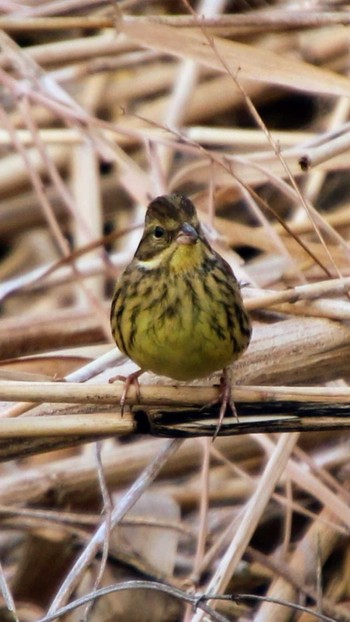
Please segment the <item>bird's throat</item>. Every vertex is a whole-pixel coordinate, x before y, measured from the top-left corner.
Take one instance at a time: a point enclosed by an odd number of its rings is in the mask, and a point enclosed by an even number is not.
[[[193,244],[177,244],[170,258],[169,267],[171,271],[180,273],[185,272],[190,272],[197,269],[201,266],[204,257],[202,244],[198,241]]]
[[[199,268],[203,261],[205,255],[203,245],[199,240],[195,244],[179,244],[175,243],[155,255],[151,258],[144,260],[139,259],[137,263],[139,268],[148,271],[161,269],[168,270],[172,273],[181,273],[190,272]]]

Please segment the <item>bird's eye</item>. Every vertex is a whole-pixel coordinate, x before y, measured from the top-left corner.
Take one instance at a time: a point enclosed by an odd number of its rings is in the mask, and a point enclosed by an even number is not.
[[[153,234],[155,238],[159,239],[165,236],[165,230],[164,228],[160,226],[156,226],[154,229]]]

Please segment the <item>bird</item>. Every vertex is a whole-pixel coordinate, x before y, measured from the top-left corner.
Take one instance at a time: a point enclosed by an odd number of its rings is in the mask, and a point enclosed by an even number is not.
[[[251,338],[251,322],[243,302],[239,284],[229,264],[210,245],[199,222],[196,210],[191,200],[183,194],[175,193],[156,197],[148,204],[143,234],[133,258],[117,281],[112,301],[110,314],[112,335],[119,349],[138,365],[139,369],[126,377],[115,377],[126,381],[121,401],[122,414],[129,385],[135,383],[139,392],[138,376],[147,371],[181,381],[189,381],[206,377],[218,370],[222,370],[220,395],[218,400],[221,405],[216,435],[220,428],[228,405],[237,414],[231,397],[232,363],[240,357],[248,346]]]

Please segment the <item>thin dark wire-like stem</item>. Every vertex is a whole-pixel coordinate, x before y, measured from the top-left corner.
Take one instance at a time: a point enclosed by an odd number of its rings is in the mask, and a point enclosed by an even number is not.
[[[170,585],[149,581],[129,581],[106,587],[84,596],[74,601],[68,605],[57,610],[55,613],[49,614],[40,619],[38,622],[51,622],[79,607],[108,594],[126,590],[142,589],[147,590],[155,590],[170,595],[191,605],[195,609],[200,608],[204,612],[210,615],[213,622],[228,622],[227,618],[221,614],[215,611],[205,602],[206,597],[202,595],[190,594]]]
[[[127,581],[114,585],[108,586],[86,595],[59,609],[55,613],[49,614],[40,619],[38,622],[52,622],[58,618],[67,614],[77,608],[106,595],[126,590],[136,590],[134,589],[152,590],[164,593],[191,605],[194,610],[200,609],[209,615],[214,622],[228,622],[227,618],[210,607],[206,602],[208,600],[232,601],[238,603],[245,603],[250,601],[267,602],[273,603],[280,606],[289,607],[297,611],[307,613],[324,622],[336,622],[336,620],[312,609],[295,603],[274,598],[249,594],[230,595],[198,594],[190,594],[173,586],[162,583],[150,581]]]

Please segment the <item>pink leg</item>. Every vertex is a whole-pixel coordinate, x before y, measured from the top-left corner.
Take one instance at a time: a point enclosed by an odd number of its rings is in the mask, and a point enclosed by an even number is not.
[[[121,375],[117,375],[109,379],[109,383],[112,383],[118,380],[124,382],[124,389],[120,401],[121,413],[122,417],[124,413],[125,402],[126,402],[127,395],[130,385],[134,384],[136,389],[137,400],[140,401],[140,386],[138,380],[139,376],[143,374],[144,370],[140,369],[132,373],[127,376]]]
[[[228,406],[231,408],[233,414],[238,422],[238,417],[235,405],[232,396],[231,392],[232,388],[232,368],[224,367],[222,376],[220,380],[221,384],[220,394],[218,399],[215,403],[220,403],[220,409],[218,423],[212,439],[214,441],[219,432],[221,428],[224,417]]]

